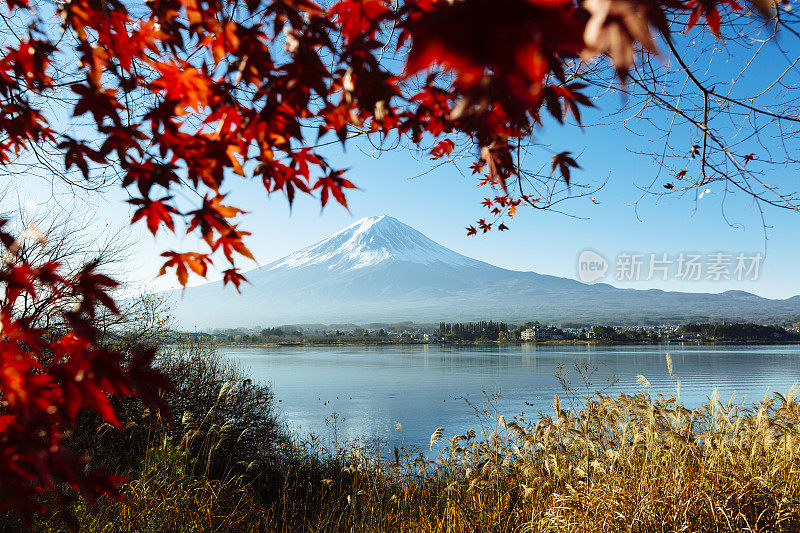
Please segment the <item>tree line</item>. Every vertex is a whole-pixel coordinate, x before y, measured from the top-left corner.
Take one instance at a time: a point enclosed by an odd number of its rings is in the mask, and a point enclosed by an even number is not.
[[[493,340],[498,338],[501,332],[508,333],[508,325],[503,322],[489,321],[459,323],[450,323],[440,322],[438,333],[440,337],[455,340],[459,340],[472,341],[483,338]]]
[[[678,334],[700,334],[705,338],[724,339],[747,340],[764,340],[778,338],[789,339],[799,337],[782,327],[773,325],[762,325],[751,323],[719,324],[701,323],[696,324],[688,324],[680,327],[676,332]]]

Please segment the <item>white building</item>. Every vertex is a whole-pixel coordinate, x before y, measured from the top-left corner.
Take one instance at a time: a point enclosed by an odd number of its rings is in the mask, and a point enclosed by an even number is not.
[[[520,334],[520,339],[523,341],[533,341],[540,342],[554,340],[562,340],[566,337],[561,333],[559,333],[557,329],[549,326],[539,325],[534,325],[533,327],[523,330]]]

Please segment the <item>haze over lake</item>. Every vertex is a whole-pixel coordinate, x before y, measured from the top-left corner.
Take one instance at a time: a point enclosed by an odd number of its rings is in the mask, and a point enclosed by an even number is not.
[[[619,382],[605,390],[612,395],[646,390],[650,395],[675,393],[665,362],[665,353],[671,354],[675,382],[681,382],[681,399],[689,408],[702,404],[717,386],[723,404],[734,394],[734,402],[750,402],[764,397],[765,391],[786,393],[795,382],[800,382],[800,345],[740,346],[678,345],[640,346],[555,346],[527,345],[503,347],[419,345],[381,347],[220,347],[225,356],[240,363],[255,380],[270,381],[284,419],[296,432],[312,431],[330,441],[332,434],[328,421],[337,412],[338,440],[363,437],[387,439],[389,446],[416,445],[427,450],[431,433],[438,427],[445,427],[445,436],[463,433],[470,428],[480,429],[481,421],[463,399],[464,395],[479,408],[490,407],[483,393],[501,392],[496,413],[509,419],[523,412],[531,420],[540,412],[551,413],[555,393],[568,405],[568,396],[555,376],[561,364],[576,387],[583,383],[573,368],[575,363],[588,363],[599,368],[592,378],[595,391],[607,387],[616,376]],[[653,386],[645,389],[636,381],[639,374],[646,376]],[[396,430],[394,421],[400,421],[402,428]]]

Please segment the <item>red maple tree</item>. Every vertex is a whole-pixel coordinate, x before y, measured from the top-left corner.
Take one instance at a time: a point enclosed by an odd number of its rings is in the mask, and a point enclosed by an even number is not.
[[[447,160],[465,138],[475,148],[472,173],[494,193],[483,202],[492,215],[467,228],[469,234],[504,228],[521,205],[540,206],[542,199],[519,186],[519,145],[541,126],[544,113],[562,123],[570,113],[579,122],[582,108],[591,106],[586,84],[575,80],[575,65],[599,56],[609,57],[619,84],[623,87],[636,57],[656,51],[654,31],[668,42],[677,22],[689,30],[701,17],[716,36],[724,22],[719,13],[743,8],[729,0],[344,0],[325,7],[310,0],[150,0],[141,3],[116,0],[74,0],[58,3],[55,14],[29,0],[7,0],[5,16],[25,21],[24,32],[4,32],[5,49],[0,58],[0,164],[9,164],[36,145],[53,145],[63,159],[65,176],[74,169],[87,180],[100,169],[117,169],[136,209],[132,222],[143,221],[151,233],[181,231],[202,236],[206,250],[166,251],[161,274],[173,269],[183,286],[192,272],[204,277],[220,249],[225,262],[224,281],[238,287],[243,280],[236,258],[252,258],[236,221],[243,211],[223,202],[236,177],[261,180],[267,193],[282,192],[291,205],[299,192],[347,206],[346,191],[357,186],[316,150],[313,138],[332,133],[344,144],[354,135],[369,134],[431,144],[430,157]],[[123,355],[100,345],[92,322],[99,305],[117,311],[107,292],[116,284],[89,264],[75,278],[63,278],[57,264],[29,264],[16,256],[16,237],[0,231],[5,254],[0,280],[5,288],[0,317],[0,513],[9,506],[35,511],[37,493],[67,481],[91,501],[100,493],[114,494],[115,477],[83,473],[78,459],[62,446],[65,434],[81,409],[93,409],[111,424],[117,423],[108,395],[139,395],[152,404],[164,382],[148,368],[152,352]],[[14,313],[20,297],[36,298],[43,290],[80,304],[62,309],[64,331],[41,331]],[[71,115],[86,118],[92,127],[66,131],[44,111],[49,101],[69,102]],[[567,182],[578,162],[566,151],[552,157],[552,175]],[[180,209],[174,198],[184,190],[198,192],[195,209]],[[771,2],[758,0],[750,7],[765,17],[771,16]],[[58,29],[50,21],[54,14],[61,21]]]

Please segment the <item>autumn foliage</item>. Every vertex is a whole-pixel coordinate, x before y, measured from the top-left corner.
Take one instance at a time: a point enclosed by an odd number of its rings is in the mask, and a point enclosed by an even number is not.
[[[453,139],[470,138],[477,150],[472,170],[482,184],[494,187],[500,194],[491,202],[492,220],[512,216],[520,202],[534,204],[538,199],[508,190],[517,173],[516,144],[541,124],[544,112],[562,123],[569,115],[580,122],[581,108],[592,105],[581,84],[566,78],[569,64],[607,54],[622,81],[639,50],[655,52],[654,30],[669,39],[668,19],[684,12],[687,29],[704,17],[711,31],[718,34],[720,8],[741,9],[735,2],[708,0],[465,0],[455,1],[413,0],[396,4],[381,0],[338,1],[326,9],[308,0],[282,2],[161,0],[138,4],[76,0],[58,5],[61,29],[72,37],[66,50],[45,18],[26,0],[11,0],[9,11],[27,11],[31,20],[30,33],[8,48],[0,64],[5,140],[0,149],[0,161],[24,150],[28,143],[54,142],[62,152],[65,171],[76,169],[88,179],[94,170],[110,164],[119,169],[136,209],[132,222],[143,221],[151,233],[180,231],[201,236],[208,249],[167,253],[163,271],[174,269],[183,285],[189,271],[204,276],[218,249],[228,264],[224,278],[238,286],[242,279],[235,258],[251,258],[235,219],[243,212],[222,202],[234,176],[261,180],[267,193],[282,192],[291,204],[298,193],[317,195],[323,206],[331,200],[347,207],[346,191],[357,186],[315,150],[315,139],[330,132],[344,144],[350,136],[368,132],[417,142],[437,138],[430,151],[432,159],[449,157],[456,145]],[[72,94],[72,115],[90,117],[94,130],[80,139],[51,125],[35,101],[63,94],[65,85]],[[566,152],[554,156],[553,166],[567,182],[576,161]],[[176,194],[187,188],[198,192],[202,199],[195,209],[178,208]],[[401,68],[383,60],[388,55],[405,58]],[[74,65],[60,64],[58,57],[76,55]],[[489,230],[493,223],[484,221],[479,228]]]
[[[154,351],[143,350],[125,354],[102,346],[94,320],[101,307],[118,313],[114,302],[107,292],[118,284],[96,270],[97,264],[88,264],[75,275],[66,277],[58,263],[30,264],[14,261],[20,248],[18,240],[3,229],[8,221],[0,221],[0,236],[6,260],[0,272],[5,291],[0,318],[0,463],[0,515],[11,506],[24,515],[44,511],[36,499],[36,493],[47,490],[60,492],[64,483],[77,490],[91,503],[99,494],[116,495],[115,484],[121,479],[98,472],[86,474],[80,460],[63,445],[70,427],[83,409],[92,409],[111,425],[120,426],[108,395],[138,396],[152,405],[159,405],[158,388],[166,389],[168,385],[159,374],[149,368]],[[59,315],[56,327],[45,329],[36,326],[29,316],[17,316],[23,300],[47,299],[50,313]]]
[[[346,191],[357,187],[315,148],[318,138],[329,134],[345,144],[351,136],[369,134],[431,144],[431,158],[449,158],[458,140],[467,139],[475,145],[472,171],[478,182],[494,191],[484,202],[491,215],[468,228],[468,234],[504,228],[521,204],[535,205],[539,199],[512,186],[519,175],[516,148],[549,115],[559,122],[581,119],[581,108],[592,105],[581,84],[567,77],[568,66],[600,56],[609,56],[621,84],[638,53],[655,52],[654,31],[669,39],[668,17],[691,27],[703,19],[712,33],[719,34],[721,9],[743,9],[731,0],[344,0],[325,7],[308,0],[151,0],[144,2],[73,0],[59,3],[53,12],[28,0],[7,0],[6,13],[27,21],[25,33],[4,32],[5,49],[0,58],[0,164],[7,164],[34,145],[48,144],[57,148],[65,175],[78,172],[87,181],[101,169],[116,168],[136,210],[132,222],[143,222],[153,235],[163,231],[201,236],[205,250],[165,251],[161,273],[173,272],[184,286],[191,272],[204,277],[215,260],[223,261],[224,281],[238,287],[245,279],[236,260],[252,257],[237,219],[243,212],[224,200],[237,178],[261,181],[267,194],[283,193],[290,205],[300,193],[347,207]],[[97,344],[92,322],[97,306],[116,309],[107,292],[115,284],[90,265],[75,279],[61,278],[57,264],[29,265],[14,258],[15,237],[2,232],[6,260],[0,274],[4,287],[0,362],[0,511],[10,505],[32,508],[35,493],[67,481],[88,497],[113,490],[114,478],[83,476],[78,460],[61,446],[64,434],[81,409],[94,409],[113,425],[116,421],[108,394],[141,394],[153,402],[159,380],[147,371],[150,353],[124,357]],[[64,312],[64,332],[40,331],[14,315],[20,297],[36,298],[43,289],[80,302]],[[90,127],[63,129],[44,111],[50,101],[68,102],[68,114],[88,120]],[[566,181],[578,163],[568,151],[554,156],[551,169]],[[195,192],[196,205],[188,209],[175,199]],[[757,2],[754,8],[768,15],[771,5]]]

